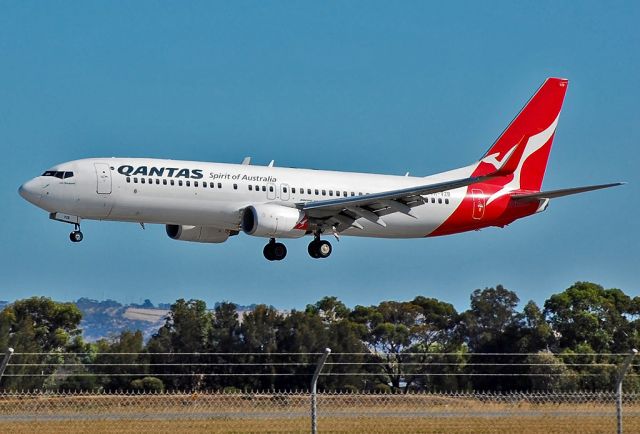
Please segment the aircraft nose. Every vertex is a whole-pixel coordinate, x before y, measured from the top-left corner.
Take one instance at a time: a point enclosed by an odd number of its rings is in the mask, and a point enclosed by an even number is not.
[[[18,191],[21,196],[26,200],[34,204],[34,205],[38,205],[40,201],[41,197],[41,187],[36,179],[31,179],[20,186]]]

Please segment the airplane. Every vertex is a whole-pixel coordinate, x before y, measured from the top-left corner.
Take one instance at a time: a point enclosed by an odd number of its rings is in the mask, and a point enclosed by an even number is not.
[[[207,243],[221,243],[241,232],[252,236],[269,238],[262,254],[270,261],[279,261],[285,258],[287,250],[284,244],[275,240],[313,236],[307,250],[312,259],[328,258],[332,252],[332,243],[320,237],[328,235],[391,238],[416,238],[442,236],[489,227],[504,227],[516,220],[546,210],[551,199],[625,184],[620,182],[547,191],[540,191],[568,82],[565,78],[548,78],[484,155],[472,165],[423,177],[329,171],[275,167],[273,161],[267,166],[251,165],[249,156],[240,164],[231,164],[137,158],[89,158],[58,164],[20,186],[19,193],[24,199],[49,212],[51,219],[75,225],[69,239],[78,243],[84,238],[79,226],[83,219],[118,221],[166,225],[166,233],[171,239]]]

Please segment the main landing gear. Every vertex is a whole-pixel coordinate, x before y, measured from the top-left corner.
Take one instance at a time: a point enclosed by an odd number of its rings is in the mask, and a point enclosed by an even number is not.
[[[75,230],[71,232],[69,237],[70,237],[71,242],[77,243],[82,241],[83,239],[83,234],[80,230],[80,226],[79,224],[75,224]]]
[[[286,246],[282,243],[276,242],[275,238],[271,238],[268,244],[264,247],[263,252],[266,259],[270,261],[279,261],[285,258],[287,253]]]
[[[317,259],[321,259],[329,257],[332,251],[332,246],[328,241],[320,239],[319,235],[315,235],[313,240],[308,246],[308,252],[311,257]]]

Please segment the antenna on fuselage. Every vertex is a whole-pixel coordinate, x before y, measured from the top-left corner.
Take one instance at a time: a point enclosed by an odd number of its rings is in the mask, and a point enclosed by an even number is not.
[[[250,165],[251,163],[251,158],[252,157],[248,156],[244,158],[241,164],[244,165]]]
[[[274,165],[275,160],[271,160],[271,161],[268,165],[268,167],[273,167]]]

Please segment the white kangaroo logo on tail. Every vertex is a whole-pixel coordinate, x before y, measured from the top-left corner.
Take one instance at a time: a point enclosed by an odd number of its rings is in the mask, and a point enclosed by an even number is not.
[[[521,170],[524,164],[529,157],[544,146],[554,133],[559,119],[559,114],[556,118],[546,129],[539,133],[530,137],[527,141],[523,154],[514,173],[514,177],[511,181],[504,185],[502,189],[493,194],[487,201],[487,205],[498,198],[513,191],[520,189],[520,182]],[[485,157],[482,161],[492,164],[497,161],[496,154]]]

